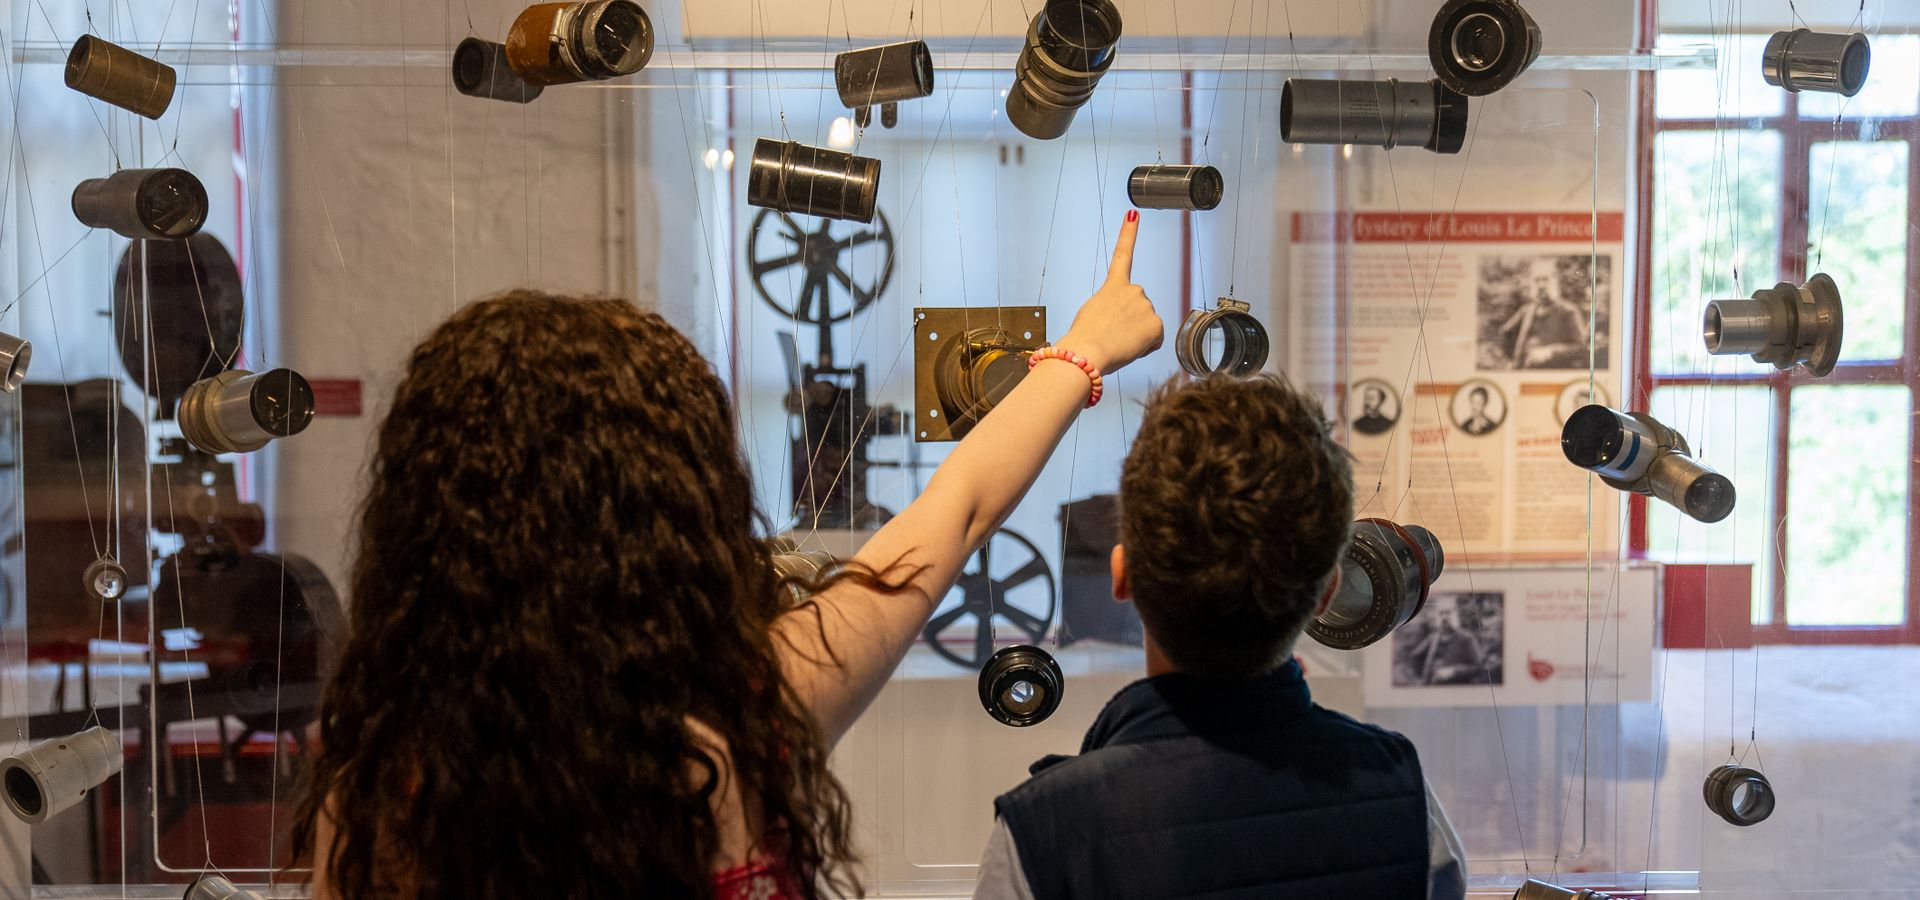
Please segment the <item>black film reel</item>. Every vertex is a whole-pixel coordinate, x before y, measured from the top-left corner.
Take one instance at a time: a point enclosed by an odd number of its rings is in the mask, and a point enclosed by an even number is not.
[[[994,653],[995,631],[1020,643],[1041,644],[1055,616],[1057,597],[1056,577],[1036,545],[1017,532],[1002,528],[994,533],[959,576],[955,586],[921,633],[931,648],[942,657],[969,671],[979,670]],[[969,636],[969,643],[958,640]]]
[[[824,219],[810,232],[794,215],[765,208],[756,215],[748,236],[748,269],[757,295],[783,317],[820,327],[849,320],[883,296],[891,280],[895,263],[895,239],[885,212],[877,213],[877,224],[870,226]],[[881,257],[878,266],[856,259],[855,252],[872,244]],[[791,277],[800,285],[791,305],[776,299],[775,291],[786,294]],[[800,273],[787,272],[798,266]]]

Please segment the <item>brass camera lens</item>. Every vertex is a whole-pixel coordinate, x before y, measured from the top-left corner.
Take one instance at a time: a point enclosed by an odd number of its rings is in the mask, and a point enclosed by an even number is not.
[[[169,107],[176,89],[177,73],[173,68],[136,52],[90,35],[81,35],[71,48],[64,70],[64,80],[68,88],[151,119],[159,119]]]
[[[262,373],[230,370],[196,383],[181,396],[177,417],[184,437],[196,448],[211,454],[253,452],[274,440],[298,434],[310,425],[315,413],[315,397],[308,381],[291,369],[278,369]]]

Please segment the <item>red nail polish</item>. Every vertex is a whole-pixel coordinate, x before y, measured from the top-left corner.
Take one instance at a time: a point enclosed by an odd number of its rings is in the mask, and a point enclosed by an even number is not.
[[[1129,210],[1126,216],[1126,221],[1130,223],[1137,221],[1139,217],[1139,213],[1137,209],[1135,210]]]

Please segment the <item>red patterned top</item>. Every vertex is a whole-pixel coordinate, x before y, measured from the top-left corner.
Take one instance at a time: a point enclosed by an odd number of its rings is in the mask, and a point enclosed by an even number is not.
[[[718,900],[795,900],[801,896],[793,875],[783,863],[773,859],[756,858],[750,862],[714,875],[715,895]]]

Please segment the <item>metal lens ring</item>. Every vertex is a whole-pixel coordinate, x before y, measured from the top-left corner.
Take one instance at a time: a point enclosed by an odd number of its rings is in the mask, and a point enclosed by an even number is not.
[[[1176,355],[1183,370],[1195,377],[1218,374],[1241,378],[1250,377],[1263,369],[1269,356],[1270,342],[1264,326],[1248,312],[1248,304],[1223,298],[1215,308],[1208,310],[1194,310],[1183,323],[1176,338]],[[1209,364],[1207,348],[1210,336],[1217,331],[1222,341],[1220,358]]]
[[[997,651],[981,670],[978,683],[979,697],[984,709],[996,720],[1013,727],[1028,727],[1046,720],[1059,708],[1064,692],[1064,677],[1056,661],[1041,648],[1030,645],[1017,645]]]
[[[1538,26],[1516,0],[1452,0],[1437,13],[1429,37],[1430,60],[1440,80],[1448,87],[1466,96],[1485,96],[1501,90],[1525,71],[1538,57],[1542,45]]]
[[[1767,819],[1775,810],[1776,798],[1770,783],[1764,775],[1756,770],[1731,763],[1722,766],[1710,773],[1703,787],[1704,797],[1708,808],[1730,824],[1743,827],[1755,825]]]

